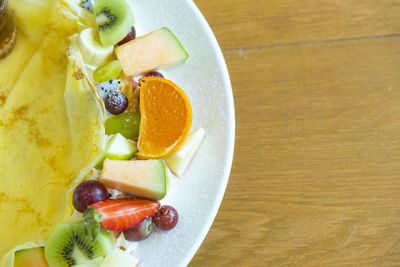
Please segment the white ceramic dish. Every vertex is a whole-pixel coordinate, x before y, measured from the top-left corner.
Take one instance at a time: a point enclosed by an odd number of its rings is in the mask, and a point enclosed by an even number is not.
[[[136,22],[137,34],[139,36],[164,26],[170,28],[175,34],[191,56],[185,64],[165,71],[166,76],[183,88],[191,100],[193,111],[193,123],[192,130],[201,127],[205,128],[207,135],[199,151],[181,179],[171,188],[163,202],[173,205],[179,212],[180,220],[176,228],[168,232],[155,231],[147,240],[140,242],[134,254],[141,262],[141,267],[160,266],[186,266],[190,261],[200,246],[211,226],[222,200],[229,177],[232,162],[234,146],[235,126],[234,106],[231,86],[228,71],[221,51],[213,33],[199,10],[191,0],[133,0],[132,5]]]

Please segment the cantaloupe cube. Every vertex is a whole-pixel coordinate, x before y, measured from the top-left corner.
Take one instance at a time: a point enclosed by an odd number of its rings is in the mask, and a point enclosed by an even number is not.
[[[117,57],[121,64],[124,73],[128,76],[134,76],[139,74],[148,72],[152,70],[164,67],[169,67],[184,62],[189,57],[186,51],[176,37],[168,28],[164,27],[139,38],[135,39],[116,48],[115,50]]]
[[[138,197],[142,197],[154,200],[160,200],[166,195],[166,169],[162,160],[135,160],[131,161],[121,160],[112,160],[106,159],[100,177],[100,181],[106,185],[121,191]]]

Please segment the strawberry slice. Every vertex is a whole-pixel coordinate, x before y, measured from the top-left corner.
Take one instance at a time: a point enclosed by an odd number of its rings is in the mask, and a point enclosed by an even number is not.
[[[91,204],[85,215],[85,219],[86,225],[90,225],[96,222],[100,222],[100,225],[105,229],[119,232],[130,228],[137,225],[145,219],[154,215],[158,210],[160,206],[160,202],[145,199],[135,198],[130,198],[128,199],[111,199]]]

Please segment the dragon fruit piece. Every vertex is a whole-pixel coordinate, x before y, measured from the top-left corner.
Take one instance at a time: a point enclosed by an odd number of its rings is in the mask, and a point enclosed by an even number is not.
[[[81,5],[81,7],[93,13],[94,0],[82,0]]]
[[[103,98],[115,90],[116,92],[121,85],[121,80],[110,80],[96,85],[96,87],[98,90],[102,98]]]

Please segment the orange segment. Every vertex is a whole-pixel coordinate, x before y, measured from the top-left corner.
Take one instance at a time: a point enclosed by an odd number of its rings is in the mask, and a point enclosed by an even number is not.
[[[141,121],[138,145],[140,152],[136,155],[142,159],[161,159],[170,155],[180,146],[187,136],[191,127],[192,119],[192,111],[190,102],[187,96],[181,88],[167,79],[155,77],[144,77],[139,80],[140,86],[140,103]]]

